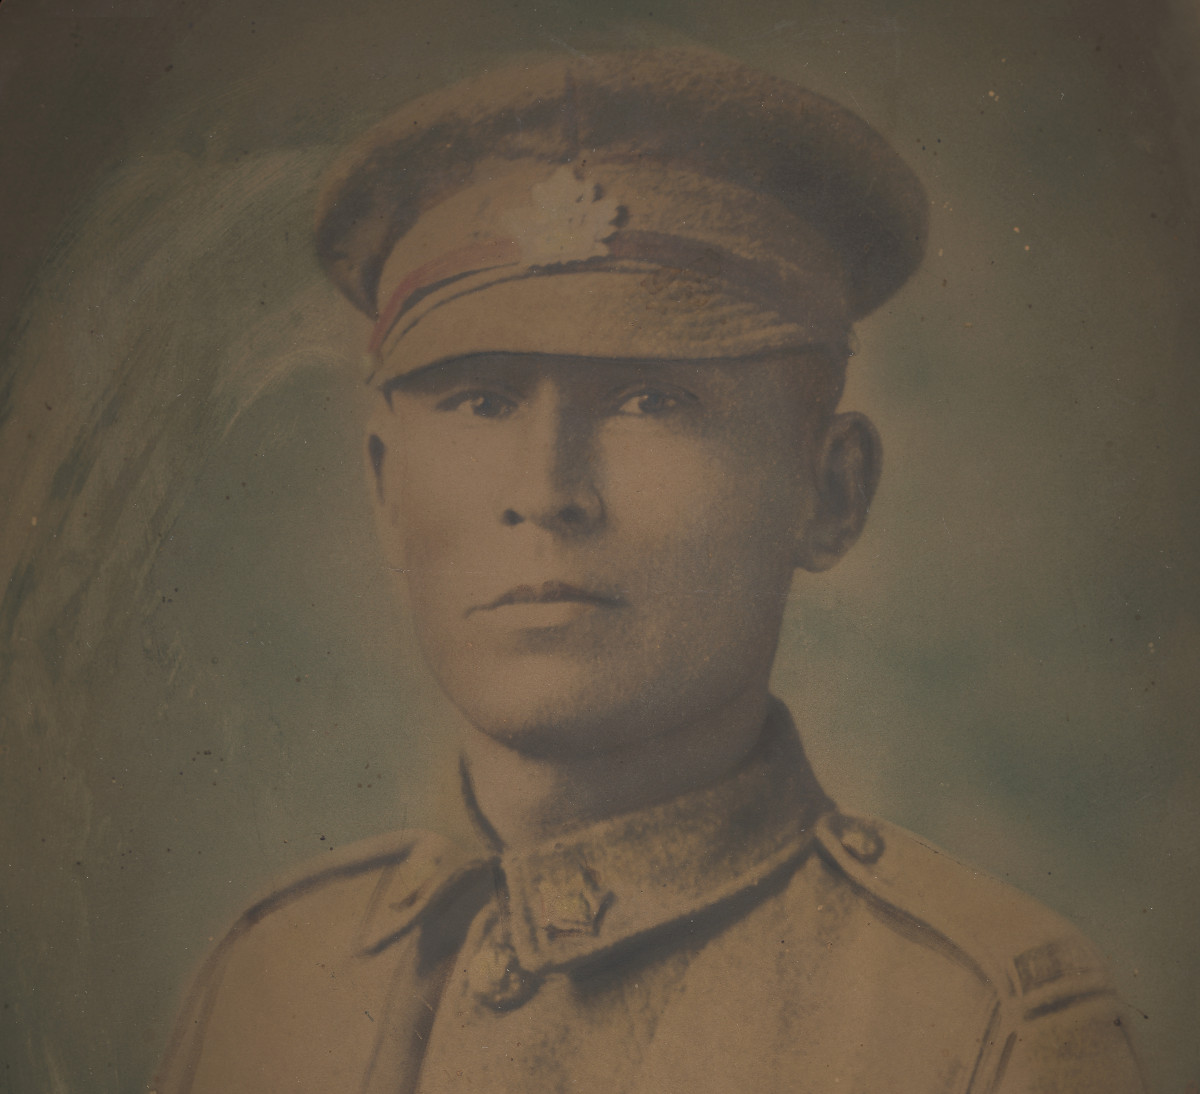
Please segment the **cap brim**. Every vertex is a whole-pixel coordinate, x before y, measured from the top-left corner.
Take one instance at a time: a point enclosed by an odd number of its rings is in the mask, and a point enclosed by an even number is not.
[[[636,360],[664,359],[697,360],[751,356],[784,349],[845,340],[845,326],[829,319],[838,312],[819,300],[785,318],[759,301],[737,296],[717,281],[679,271],[650,268],[639,270],[581,270],[569,273],[529,274],[468,289],[411,318],[386,343],[375,366],[375,377],[401,376],[445,360],[481,353],[512,353]]]

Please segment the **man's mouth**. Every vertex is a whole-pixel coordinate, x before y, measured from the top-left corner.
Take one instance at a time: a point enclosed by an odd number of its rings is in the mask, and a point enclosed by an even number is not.
[[[547,581],[538,585],[526,584],[514,586],[490,602],[472,607],[466,612],[468,616],[478,611],[489,611],[509,606],[541,604],[570,603],[607,607],[615,607],[624,602],[620,596],[610,592],[584,588],[560,581]]]

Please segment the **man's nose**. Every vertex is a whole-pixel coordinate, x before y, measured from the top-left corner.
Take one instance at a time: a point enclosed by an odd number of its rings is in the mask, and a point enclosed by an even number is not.
[[[502,499],[501,522],[512,527],[528,523],[563,537],[587,536],[603,523],[605,512],[597,477],[594,424],[582,409],[574,405],[556,385],[547,383],[540,385],[528,403],[506,496]]]

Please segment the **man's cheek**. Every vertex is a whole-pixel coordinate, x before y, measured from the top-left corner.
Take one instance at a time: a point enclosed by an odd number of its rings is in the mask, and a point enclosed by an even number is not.
[[[474,500],[461,496],[463,492],[455,488],[453,483],[428,477],[409,476],[400,496],[398,520],[400,532],[406,544],[406,552],[414,564],[435,562],[454,549],[456,543],[466,539],[470,514],[478,509]]]

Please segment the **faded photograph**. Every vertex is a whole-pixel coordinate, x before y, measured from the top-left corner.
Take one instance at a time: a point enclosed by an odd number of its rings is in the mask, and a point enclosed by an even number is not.
[[[479,0],[445,15],[363,3],[343,9],[56,12],[6,11],[18,77],[58,57],[70,79],[30,81],[48,119],[9,109],[13,137],[39,153],[8,189],[31,213],[5,279],[3,627],[5,1089],[213,1091],[1120,1091],[1195,1090],[1197,773],[1195,328],[1196,24],[1180,9],[992,13],[952,30],[941,6],[680,4],[665,12],[500,10]],[[68,156],[43,131],[81,140]]]

